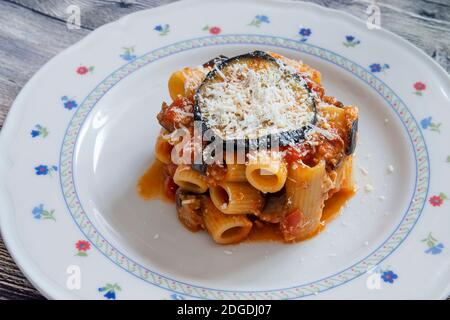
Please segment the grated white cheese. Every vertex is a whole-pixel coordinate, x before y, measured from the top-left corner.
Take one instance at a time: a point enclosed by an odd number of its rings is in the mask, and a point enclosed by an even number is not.
[[[185,68],[181,70],[182,75],[185,80],[184,83],[184,88],[185,92],[194,92],[205,78],[207,74],[210,70],[210,68],[206,68],[202,66],[198,66],[198,67],[192,69],[190,68]]]
[[[322,135],[329,140],[332,140],[340,136],[332,132],[316,126],[312,125],[310,125],[312,129],[307,131],[305,135],[306,141],[307,139],[309,143],[313,143],[317,144],[320,142],[312,140],[313,136],[316,133],[320,133],[318,134]]]
[[[360,166],[359,168],[362,174],[364,175],[368,175],[369,172],[368,171],[366,168]]]
[[[395,170],[393,165],[388,165],[387,171],[389,172],[387,173],[393,173],[394,171]]]
[[[215,79],[205,84],[202,88],[199,97],[199,102],[202,112],[202,116],[208,127],[212,129],[221,138],[225,140],[230,139],[256,138],[267,135],[298,129],[312,121],[314,114],[312,110],[313,97],[305,87],[304,80],[300,81],[293,77],[286,68],[282,68],[276,63],[268,63],[267,67],[255,69],[243,60],[226,66],[218,73],[222,79]]]
[[[287,200],[287,202],[286,202],[289,207],[292,203],[291,197],[288,197]]]

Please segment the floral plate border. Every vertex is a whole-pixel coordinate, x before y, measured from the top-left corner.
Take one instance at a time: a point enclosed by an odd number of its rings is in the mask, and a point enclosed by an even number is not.
[[[286,38],[263,35],[222,35],[197,38],[179,42],[154,50],[135,59],[113,72],[96,87],[84,100],[74,114],[66,130],[60,152],[60,182],[67,208],[81,231],[101,253],[114,263],[131,274],[149,283],[168,290],[192,297],[210,299],[253,299],[257,298],[270,299],[288,299],[304,297],[334,288],[365,274],[393,253],[406,238],[420,217],[428,195],[430,168],[427,148],[418,124],[404,103],[384,82],[361,66],[342,56],[324,48]],[[129,75],[150,63],[177,53],[206,46],[225,45],[227,44],[265,45],[294,50],[315,56],[332,63],[348,71],[368,84],[380,94],[396,113],[408,134],[414,151],[416,175],[414,190],[409,206],[397,228],[379,247],[365,258],[343,271],[313,282],[288,288],[263,291],[234,291],[206,288],[178,281],[152,271],[127,257],[111,245],[99,232],[91,222],[84,210],[77,194],[73,173],[73,158],[78,135],[86,119],[99,100],[114,86]]]

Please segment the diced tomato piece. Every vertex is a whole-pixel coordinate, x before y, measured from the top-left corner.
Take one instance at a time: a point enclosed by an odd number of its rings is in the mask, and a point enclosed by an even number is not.
[[[164,171],[165,175],[169,177],[173,177],[178,166],[176,164],[170,163],[164,165]]]
[[[280,224],[280,228],[284,238],[287,241],[291,241],[295,240],[303,221],[303,216],[302,212],[298,209],[294,209],[286,215]]]
[[[166,113],[166,116],[167,120],[172,121],[173,121],[176,119],[178,111],[181,110],[183,110],[188,104],[188,100],[180,96],[175,100],[173,102],[169,107]]]
[[[165,184],[165,189],[167,197],[171,200],[175,201],[175,195],[178,188],[178,185],[176,185],[171,177],[166,177]]]
[[[316,93],[321,100],[325,93],[325,92],[323,87],[319,84],[315,82],[308,78],[305,78],[306,84],[307,82],[307,87],[312,91]]]
[[[157,117],[159,122],[167,131],[172,132],[176,128],[180,127],[180,124],[184,126],[188,127],[192,120],[192,117],[185,115],[193,112],[193,103],[192,99],[187,98],[179,96],[178,98],[173,101],[169,106],[164,102],[162,108]]]
[[[291,146],[287,147],[284,159],[289,163],[300,162],[298,161],[303,160],[308,153],[309,149],[308,148],[305,144],[300,144],[293,147]]]

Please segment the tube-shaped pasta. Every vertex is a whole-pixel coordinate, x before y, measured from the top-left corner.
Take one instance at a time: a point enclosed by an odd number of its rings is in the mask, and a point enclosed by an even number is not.
[[[334,170],[330,172],[329,173],[330,179],[332,180],[333,184],[333,189],[335,189],[338,191],[340,190],[342,182],[345,180],[346,172],[346,165],[349,157],[345,157],[341,164]]]
[[[166,140],[160,135],[159,135],[156,142],[155,148],[155,152],[156,158],[160,161],[165,164],[169,164],[172,162],[171,159],[171,154],[173,146]]]
[[[264,199],[262,194],[248,183],[244,182],[222,182],[215,186],[210,188],[210,197],[215,206],[222,212],[226,214],[245,214],[257,212],[264,206]]]
[[[346,115],[345,109],[337,107],[332,105],[328,105],[320,108],[320,112],[327,120],[332,126],[333,127],[341,128],[342,129],[346,127],[346,118],[345,113]]]
[[[183,190],[190,191],[196,193],[203,193],[208,190],[208,186],[205,177],[198,172],[194,170],[188,165],[179,165],[176,170],[173,179],[176,184]]]
[[[354,192],[356,187],[353,177],[353,157],[349,156],[343,165],[344,178],[342,179],[340,187],[341,189],[342,190]]]
[[[247,181],[246,174],[246,165],[244,164],[227,164],[226,167],[227,171],[224,179],[225,181],[234,182],[245,182]]]
[[[206,75],[206,72],[204,68],[184,68],[181,70],[177,71],[172,74],[168,82],[169,92],[172,99],[175,100],[179,95],[183,97],[188,97],[193,95],[204,79]]]
[[[279,154],[270,152],[259,152],[254,156],[250,157],[248,165],[246,167],[246,178],[251,185],[257,189],[265,193],[269,192],[272,193],[276,192],[282,189],[286,181],[287,173],[286,164],[283,159]]]
[[[297,233],[296,240],[301,240],[307,238],[316,231],[319,226],[325,199],[329,190],[333,185],[325,170],[325,162],[321,161],[319,164],[313,167],[305,167],[293,164],[289,167],[288,178],[286,184],[286,188],[287,204],[290,210],[299,209],[303,217],[302,223]]]
[[[348,165],[352,166],[352,161],[351,156],[346,156],[348,157],[345,157],[341,164],[336,169],[329,172],[328,174],[332,182],[333,187],[329,190],[328,194],[328,198],[330,198],[336,193],[340,191],[345,182],[347,173],[348,173]],[[351,171],[350,173],[350,179],[351,177]]]
[[[218,210],[208,197],[204,197],[202,200],[202,210],[203,222],[206,229],[211,235],[215,242],[219,244],[230,244],[243,241],[248,235],[252,227],[252,222],[248,219],[246,215],[233,215],[225,214]]]
[[[269,54],[275,58],[279,59],[289,66],[292,67],[302,74],[309,74],[309,76],[312,80],[318,84],[322,83],[321,82],[321,74],[318,70],[314,69],[308,65],[303,63],[300,61],[292,59],[290,59],[279,54],[273,52],[269,52]]]

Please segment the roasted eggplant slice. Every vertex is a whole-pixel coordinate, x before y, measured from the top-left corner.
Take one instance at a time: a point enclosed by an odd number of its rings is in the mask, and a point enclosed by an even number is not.
[[[176,192],[176,204],[178,215],[179,220],[191,231],[197,231],[202,229],[202,220],[200,207],[201,205],[201,201],[200,196],[189,193],[179,189]]]
[[[194,113],[194,120],[202,122],[203,131],[210,129],[214,135],[225,142],[234,140],[235,146],[244,145],[248,148],[254,139],[253,145],[260,145],[264,143],[270,147],[277,141],[280,146],[284,146],[304,140],[305,132],[316,123],[316,110],[315,101],[305,80],[297,73],[267,53],[260,51],[250,53],[223,60],[216,64],[214,69],[207,76],[195,94]]]
[[[207,167],[208,166],[204,163],[198,164],[193,163],[191,167],[192,167],[192,169],[198,172],[203,175],[206,175]]]
[[[354,150],[355,150],[357,141],[358,125],[358,119],[357,119],[353,121],[351,128],[349,132],[348,141],[348,146],[346,152],[347,155],[349,155],[353,154]]]
[[[219,55],[218,57],[214,58],[211,60],[203,64],[203,67],[207,68],[208,67],[213,68],[217,65],[228,59],[229,58],[223,55]]]
[[[271,223],[280,223],[283,219],[286,213],[287,208],[286,207],[286,196],[285,190],[275,193],[268,193],[266,196],[264,208],[255,215],[263,221]]]

